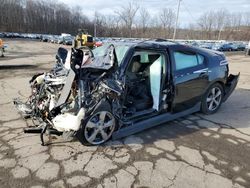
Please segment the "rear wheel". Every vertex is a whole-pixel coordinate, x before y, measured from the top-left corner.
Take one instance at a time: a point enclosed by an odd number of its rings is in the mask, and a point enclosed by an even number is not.
[[[78,133],[77,137],[78,137],[82,144],[87,145],[98,145],[103,143],[109,140],[111,137],[114,131],[116,126],[116,122],[115,118],[111,112],[109,103],[104,103],[94,111],[90,117],[84,122],[81,128]]]
[[[223,96],[223,87],[218,83],[214,84],[207,90],[207,91],[204,96],[203,95],[202,102],[201,111],[206,114],[212,114],[216,112],[217,112],[221,105]]]

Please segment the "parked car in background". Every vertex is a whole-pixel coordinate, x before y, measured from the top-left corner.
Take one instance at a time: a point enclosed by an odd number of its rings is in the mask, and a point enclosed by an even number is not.
[[[238,45],[235,43],[231,43],[233,42],[227,44],[230,46],[231,46],[231,51],[238,51]],[[229,49],[229,51],[230,51],[230,50]]]
[[[225,43],[221,43],[223,44],[215,44],[212,48],[213,50],[220,51],[233,51],[237,49],[232,45],[234,44]]]
[[[59,36],[57,35],[53,35],[50,40],[51,43],[57,43]]]
[[[246,54],[246,55],[250,55],[250,40],[248,44],[249,45],[247,45],[245,50]]]
[[[208,49],[212,49],[213,46],[212,43],[204,43],[199,46],[199,47]]]
[[[67,37],[63,37],[63,44],[66,45],[72,45],[73,43],[74,37],[72,36],[65,36]]]
[[[62,44],[63,43],[63,39],[64,37],[63,36],[59,36],[56,43],[58,44]]]
[[[15,33],[9,32],[11,33],[6,33],[5,37],[8,38],[21,38],[21,35],[19,33]]]
[[[200,43],[196,42],[191,42],[190,45],[195,47],[199,47],[200,45]]]
[[[48,42],[50,39],[49,35],[42,35],[41,40],[43,42]]]
[[[102,40],[98,38],[94,38],[95,45],[93,46],[98,47],[99,47],[103,45],[103,44]]]
[[[238,51],[244,51],[246,48],[246,44],[242,43],[235,43],[237,50]]]
[[[216,44],[212,47],[212,50],[221,51],[222,46],[223,44],[218,43]]]

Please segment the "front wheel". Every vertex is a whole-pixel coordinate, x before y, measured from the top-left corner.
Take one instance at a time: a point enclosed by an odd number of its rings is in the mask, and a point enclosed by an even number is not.
[[[81,143],[85,145],[98,145],[103,143],[109,140],[111,137],[114,131],[116,126],[116,122],[115,118],[111,112],[110,107],[111,106],[107,106],[107,102],[105,107],[103,105],[96,109],[94,113],[85,121],[78,133],[78,137]]]
[[[222,86],[218,83],[216,83],[211,86],[204,95],[202,99],[201,111],[206,114],[212,114],[216,112],[217,112],[221,105],[223,96],[223,90]]]

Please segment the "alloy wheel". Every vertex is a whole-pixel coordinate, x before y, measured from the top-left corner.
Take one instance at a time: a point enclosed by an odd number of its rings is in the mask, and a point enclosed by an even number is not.
[[[222,97],[222,92],[220,88],[218,87],[213,87],[210,91],[207,96],[206,103],[207,101],[207,106],[209,111],[213,111],[217,109],[220,105]]]
[[[98,112],[92,116],[91,117],[86,124],[84,134],[85,138],[89,143],[93,145],[97,145],[103,143],[109,139],[112,135],[113,132],[115,128],[115,119],[113,115],[110,112],[106,111],[101,111],[99,112]]]

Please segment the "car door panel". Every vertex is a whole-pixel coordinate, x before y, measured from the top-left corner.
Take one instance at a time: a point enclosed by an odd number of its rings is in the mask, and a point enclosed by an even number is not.
[[[203,94],[208,83],[208,79],[209,71],[207,67],[206,66],[206,62],[205,58],[203,64],[197,64],[197,66],[190,67],[181,69],[182,70],[176,70],[176,60],[174,57],[173,53],[177,51],[183,52],[182,51],[184,50],[180,49],[177,48],[170,52],[171,54],[172,61],[174,65],[173,73],[174,75],[174,80],[173,80],[175,88],[175,95],[173,103],[174,111],[181,111],[185,109],[190,108],[200,101],[201,97]],[[195,52],[190,51],[187,53],[191,53],[196,54]],[[185,64],[185,60],[183,60],[184,62]]]

